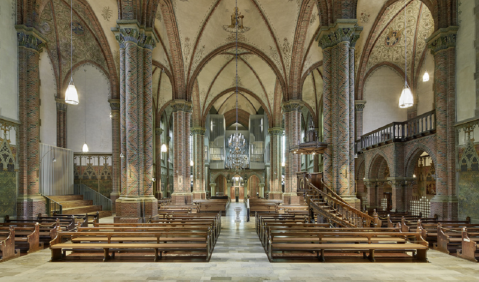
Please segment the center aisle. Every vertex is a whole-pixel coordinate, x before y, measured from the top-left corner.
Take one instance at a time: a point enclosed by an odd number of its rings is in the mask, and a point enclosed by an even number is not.
[[[210,262],[223,262],[227,261],[234,262],[258,262],[269,263],[268,259],[256,233],[255,228],[255,220],[253,216],[250,220],[250,222],[246,222],[246,209],[244,203],[230,203],[229,207],[225,216],[222,217],[222,230],[214,249]],[[240,215],[241,223],[235,223],[236,214],[234,209],[241,206],[242,210]]]

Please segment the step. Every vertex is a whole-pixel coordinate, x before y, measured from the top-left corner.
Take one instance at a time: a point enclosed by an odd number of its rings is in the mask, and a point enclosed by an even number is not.
[[[79,200],[83,200],[83,195],[62,195],[60,196],[46,196],[49,198],[54,201],[58,202],[73,201]]]
[[[93,201],[91,200],[77,200],[73,201],[63,201],[59,203],[61,204],[63,209],[68,208],[78,207],[89,206],[93,205]]]
[[[62,213],[65,214],[79,214],[92,213],[97,211],[101,211],[102,207],[100,206],[96,206],[90,205],[92,206],[87,206],[77,207],[62,209]]]

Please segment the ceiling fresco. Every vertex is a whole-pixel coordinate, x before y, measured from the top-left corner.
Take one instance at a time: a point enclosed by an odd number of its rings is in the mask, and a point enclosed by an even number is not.
[[[261,107],[271,116],[280,117],[273,112],[279,111],[290,82],[290,68],[298,70],[304,80],[301,94],[313,116],[319,117],[322,93],[322,78],[321,74],[322,50],[315,39],[321,27],[321,14],[316,1],[288,0],[239,0],[238,11],[240,18],[240,27],[238,37],[240,44],[238,62],[239,84],[241,90],[240,107],[249,114],[255,114]],[[235,51],[234,44],[236,37],[234,25],[235,0],[161,0],[155,17],[154,30],[159,40],[153,52],[153,96],[156,109],[161,110],[174,96],[176,87],[171,74],[184,73],[185,85],[194,85],[193,98],[202,117],[212,105],[222,112],[228,112],[236,103],[234,92],[235,83]],[[386,7],[388,0],[358,0],[357,12],[358,24],[364,27],[356,46],[356,80],[360,81],[376,66],[387,63],[399,70],[404,70],[404,36],[408,41],[407,47],[409,77],[417,77],[424,60],[426,49],[425,39],[433,32],[434,24],[431,12],[420,0],[406,0],[408,29],[404,30],[404,1],[398,1]],[[119,47],[111,30],[116,24],[118,17],[118,2],[114,0],[74,0],[73,65],[86,61],[92,62],[112,79],[118,81]],[[70,70],[70,8],[68,0],[41,0],[42,8],[38,29],[48,40],[47,51],[60,85],[65,84]],[[171,32],[171,25],[175,26],[178,32]],[[302,39],[301,43],[295,42],[299,34]],[[217,49],[228,44],[228,48]]]

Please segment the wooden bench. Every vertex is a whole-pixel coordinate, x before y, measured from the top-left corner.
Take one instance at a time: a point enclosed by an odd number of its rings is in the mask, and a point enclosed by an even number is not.
[[[376,232],[318,232],[313,235],[310,233],[306,233],[307,241],[299,243],[293,240],[293,238],[301,238],[301,234],[292,232],[290,235],[294,237],[282,242],[278,242],[278,237],[269,238],[267,252],[269,260],[274,263],[275,256],[275,252],[289,252],[290,257],[304,257],[304,252],[316,252],[318,260],[324,262],[325,260],[325,251],[342,252],[362,252],[364,258],[368,252],[367,258],[374,263],[375,260],[375,251],[383,252],[401,253],[410,252],[417,255],[413,255],[413,259],[423,262],[427,262],[427,254],[428,246],[426,241],[424,241],[419,233]],[[379,243],[378,235],[391,241],[413,237],[415,238],[415,243],[404,244],[401,240],[399,244],[391,243]],[[284,258],[285,256],[279,256]]]
[[[15,238],[14,236],[15,244],[15,248],[23,252],[30,253],[43,249],[43,243],[41,243],[39,235],[40,231],[40,227],[38,223],[33,226],[23,227],[12,225],[8,226],[4,225],[5,226],[0,227],[0,231],[3,235],[0,235],[0,240],[7,240],[9,230],[13,227],[15,231]]]
[[[31,220],[27,221],[25,220],[21,222],[9,221],[11,222],[0,223],[0,227],[7,227],[11,226],[16,227],[28,227],[34,229],[37,224],[39,224],[39,240],[44,246],[49,244],[51,240],[52,240],[56,237],[58,228],[60,225],[59,220],[52,223],[51,222],[45,223],[40,224],[34,220]]]
[[[318,226],[302,226],[286,228],[282,228],[278,226],[268,226],[265,233],[266,238],[263,239],[264,245],[266,249],[267,245],[268,239],[270,237],[279,236],[288,237],[287,233],[294,232],[299,232],[303,235],[308,234],[315,236],[316,233],[321,232],[395,232],[399,233],[400,232],[399,228],[384,228],[372,227],[358,228],[354,227],[350,228],[332,228],[328,226],[322,226],[318,224]]]
[[[437,231],[437,244],[436,249],[442,252],[449,254],[458,252],[456,251],[462,247],[462,234],[463,228],[467,228],[471,232],[479,232],[479,225],[471,224],[463,224],[462,226],[458,226],[459,224],[453,224],[457,226],[453,226],[449,225],[443,227],[442,224],[438,224]]]
[[[457,253],[458,257],[464,258],[470,260],[474,262],[478,262],[479,252],[477,242],[479,242],[479,233],[477,229],[473,230],[468,230],[465,226],[461,232],[461,245],[462,249],[458,250]]]
[[[0,251],[1,255],[0,262],[3,262],[10,259],[15,258],[20,256],[20,252],[15,249],[15,231],[13,226],[8,228],[8,231],[4,230],[0,230],[0,235],[3,239],[0,240]]]
[[[4,218],[4,222],[7,223],[34,223],[38,222],[41,225],[58,224],[61,228],[63,230],[74,230],[76,227],[76,222],[74,217],[65,217],[61,218],[49,217],[45,217],[26,219],[11,219],[7,214]]]
[[[87,252],[94,256],[97,251],[103,251],[103,262],[115,257],[115,252],[133,252],[145,255],[150,251],[154,251],[154,262],[158,261],[162,256],[164,252],[198,252],[204,256],[207,262],[211,256],[211,251],[209,234],[202,232],[194,233],[188,232],[182,236],[198,235],[196,239],[192,237],[183,237],[186,240],[177,240],[182,237],[176,237],[172,238],[172,234],[181,234],[169,231],[149,230],[151,231],[138,231],[134,232],[130,231],[124,232],[112,231],[114,232],[97,231],[59,232],[57,237],[52,241],[50,246],[51,252],[51,261],[58,261],[66,259],[66,251],[77,252]],[[71,239],[73,243],[63,243],[64,239]],[[200,236],[206,236],[201,239]],[[194,253],[189,254],[194,256]]]
[[[202,213],[219,212],[223,215],[225,215],[229,205],[229,199],[212,199],[208,200],[194,200],[194,203],[198,205],[199,207],[199,212]]]
[[[221,232],[221,214],[219,213],[205,213],[203,214],[196,214],[180,215],[165,217],[150,217],[148,223],[166,223],[179,220],[189,221],[208,220],[212,220],[214,223],[215,232],[218,236]]]
[[[316,228],[321,227],[326,228],[330,227],[328,223],[283,223],[273,222],[269,222],[262,226],[260,231],[258,235],[260,239],[260,240],[264,246],[267,244],[267,239],[269,235],[270,230],[282,230],[287,231],[293,229],[301,229]]]

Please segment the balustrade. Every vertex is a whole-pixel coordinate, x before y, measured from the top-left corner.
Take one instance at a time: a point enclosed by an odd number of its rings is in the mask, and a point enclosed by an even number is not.
[[[371,132],[363,135],[360,139],[355,142],[355,147],[357,153],[364,149],[381,145],[393,142],[403,142],[413,138],[414,138],[435,132],[436,127],[435,114],[435,110],[434,110],[413,118],[404,122],[393,122]]]

